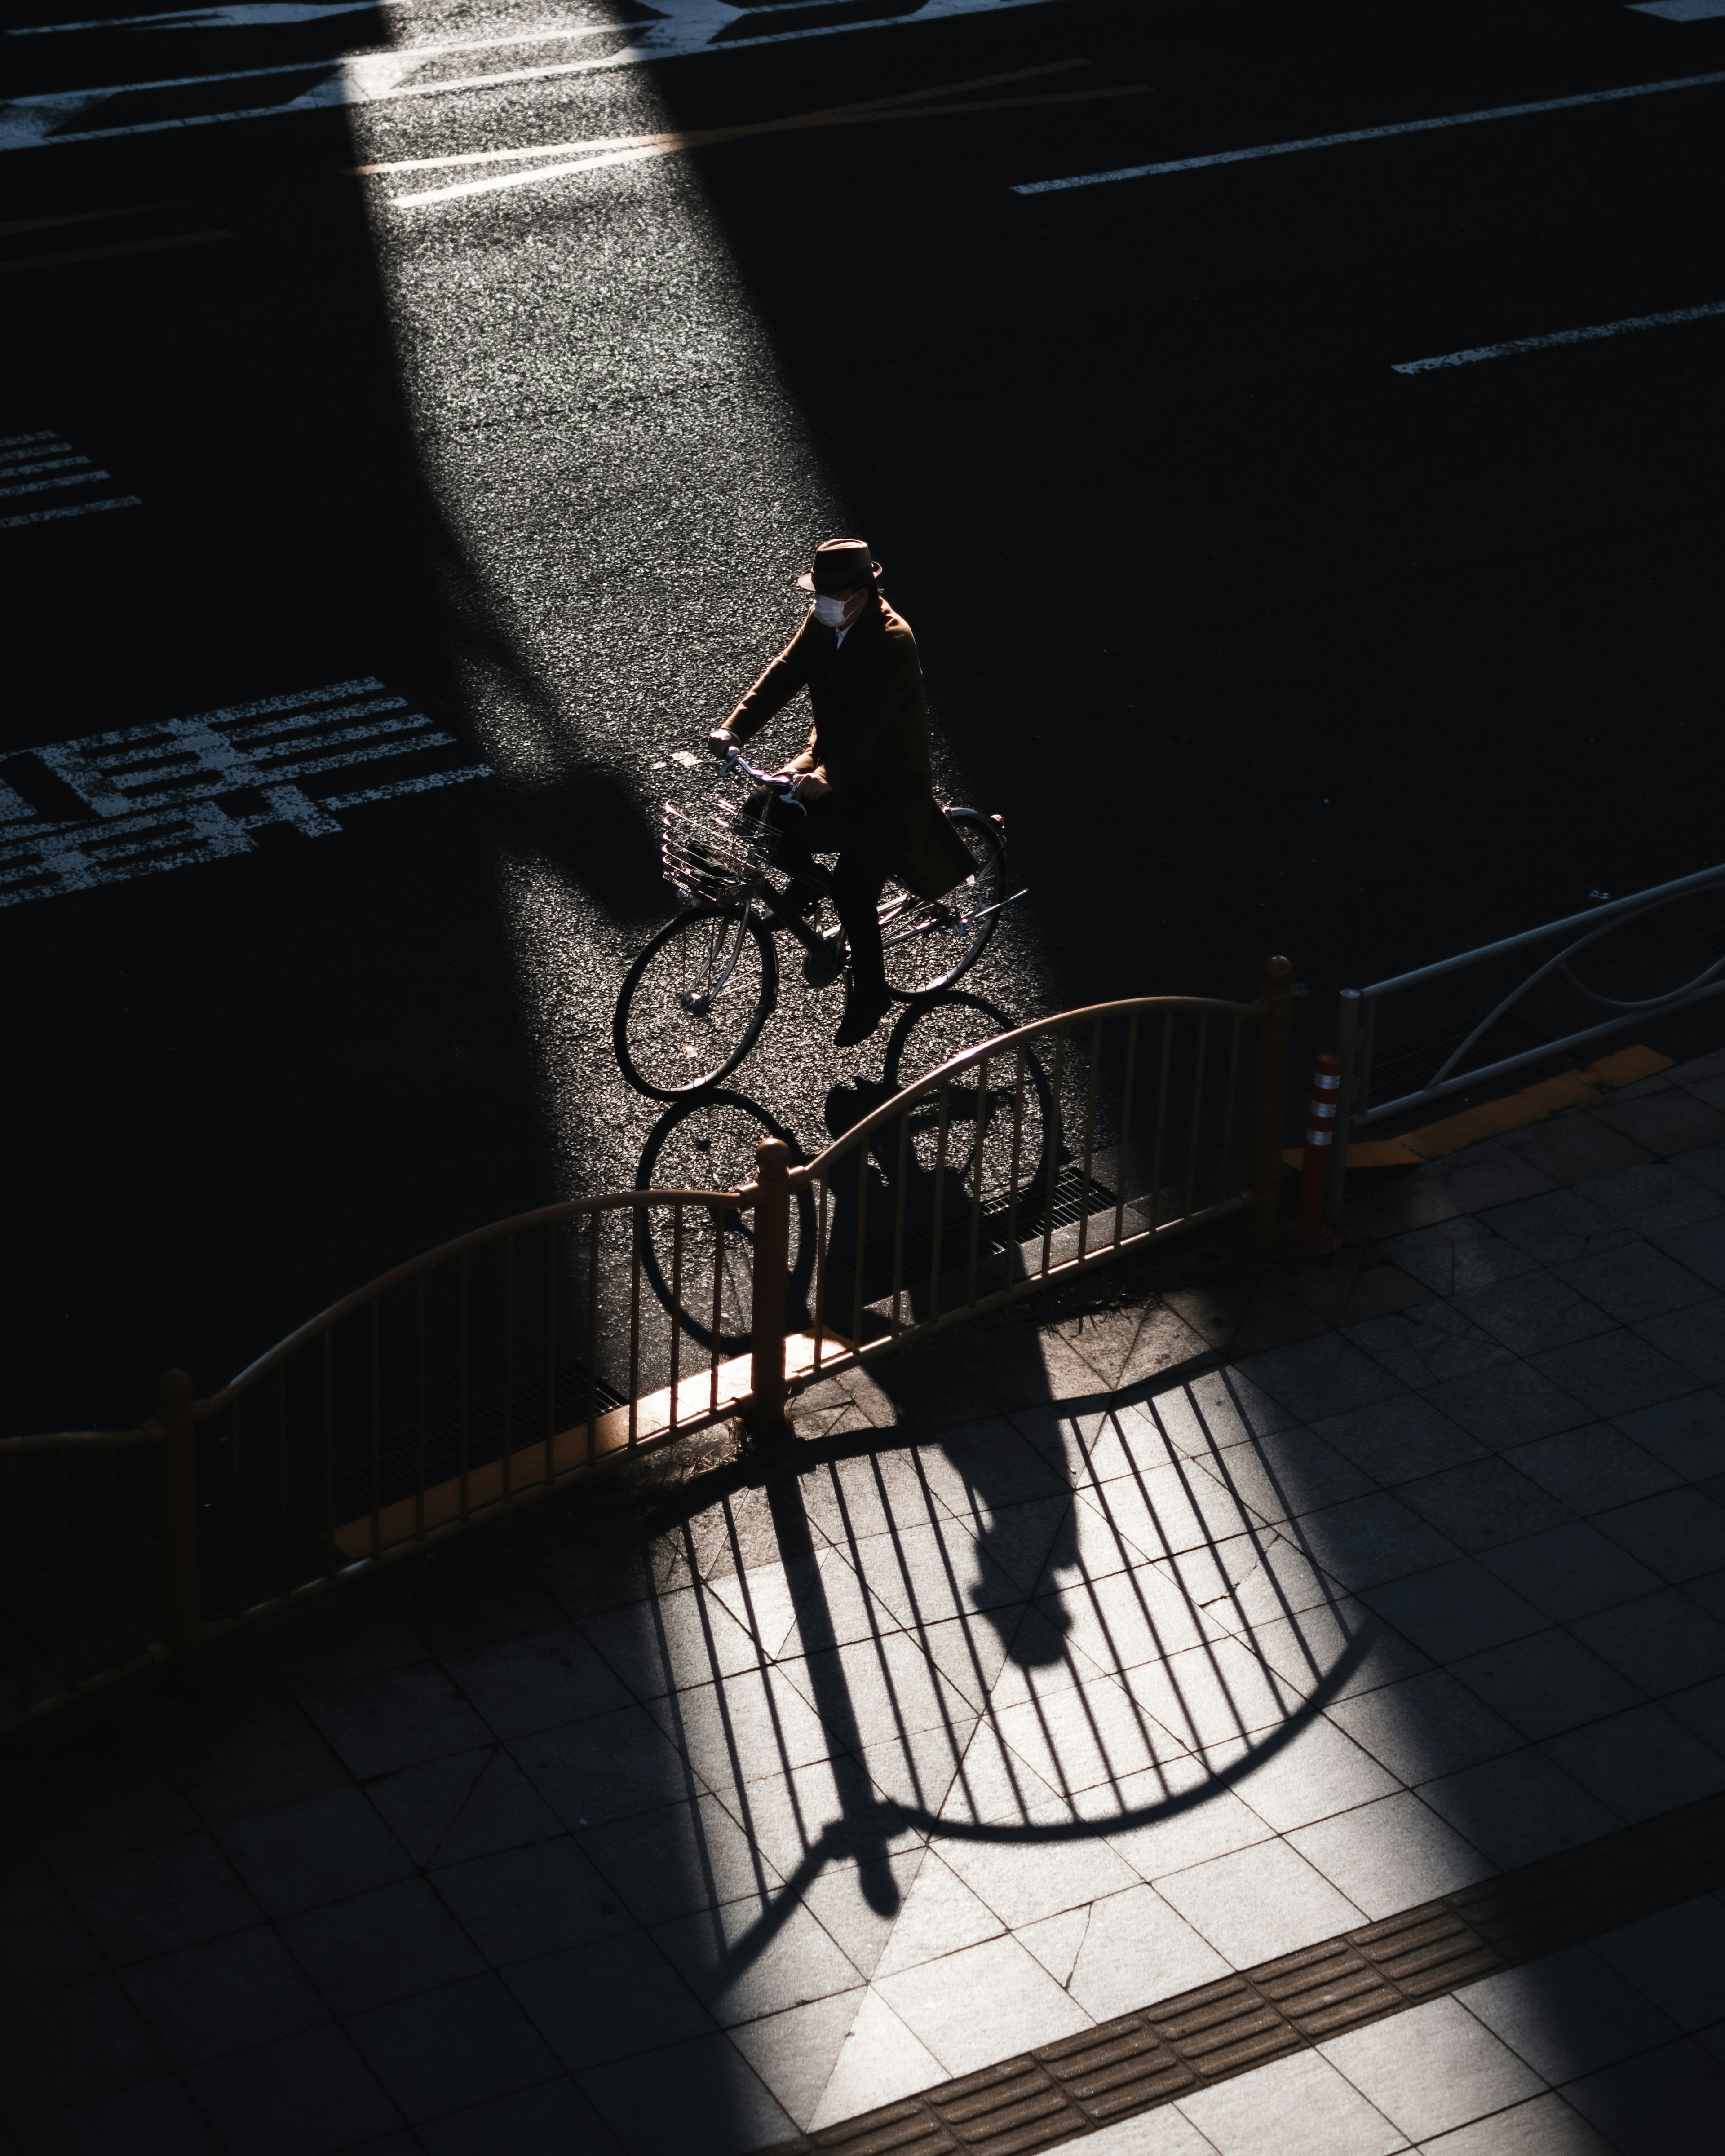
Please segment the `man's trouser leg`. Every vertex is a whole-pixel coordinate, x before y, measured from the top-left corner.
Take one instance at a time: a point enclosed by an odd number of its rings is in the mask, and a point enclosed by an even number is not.
[[[886,993],[882,946],[877,908],[888,870],[884,856],[863,844],[849,846],[840,851],[832,877],[834,902],[848,942],[850,957],[851,993],[860,1000],[871,1004],[884,1000]]]

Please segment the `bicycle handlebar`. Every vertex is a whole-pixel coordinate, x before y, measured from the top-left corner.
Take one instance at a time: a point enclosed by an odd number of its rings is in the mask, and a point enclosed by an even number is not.
[[[743,757],[740,750],[734,745],[727,749],[722,760],[722,768],[738,771],[757,785],[785,795],[793,795],[797,781],[794,777],[788,778],[778,773],[770,773],[754,766]]]

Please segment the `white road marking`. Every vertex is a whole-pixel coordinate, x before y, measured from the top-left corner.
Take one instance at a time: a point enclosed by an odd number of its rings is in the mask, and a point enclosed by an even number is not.
[[[0,530],[79,516],[100,511],[142,506],[141,498],[134,496],[98,499],[90,502],[0,518]]]
[[[1394,365],[1392,371],[1409,375],[1467,364],[1534,350],[1579,343],[1661,326],[1725,316],[1725,301],[1630,318],[1624,318],[1609,323],[1528,337]]]
[[[0,906],[115,883],[254,850],[252,832],[283,824],[311,838],[341,831],[337,811],[490,776],[484,764],[420,771],[388,783],[335,794],[309,793],[300,782],[378,760],[459,753],[459,744],[371,677],[221,709],[193,717],[109,732],[32,751],[37,761],[81,798],[91,815],[70,821],[44,819],[13,787],[0,787]]]
[[[1630,0],[1630,11],[1642,13],[1673,22],[1686,22],[1725,17],[1725,0]]]
[[[28,484],[0,486],[0,499],[80,485],[99,480],[110,480],[113,475],[104,470],[90,470],[52,478],[38,480]],[[71,461],[87,465],[90,459],[80,458]]]
[[[88,466],[91,461],[89,458],[74,454],[60,454],[44,459],[34,459],[22,463],[6,459],[7,469],[0,472],[0,477],[9,478],[61,470],[74,465]]]
[[[1725,70],[1705,74],[1353,131],[1170,161],[1012,186],[1011,191],[1022,195],[1034,195],[1260,159],[1326,147],[1439,130],[1551,111],[1598,105],[1654,95],[1725,83]]]
[[[59,437],[51,430],[39,430],[0,439],[0,453],[31,454],[32,450],[23,446],[50,443],[64,447]],[[0,460],[9,460],[9,456]]]
[[[182,28],[260,27],[297,23],[330,16],[370,11],[376,7],[409,5],[412,0],[239,0],[239,3],[167,13],[11,28],[6,33],[9,37],[121,28]]]
[[[75,127],[71,124],[113,96],[304,73],[322,64],[316,61],[84,90],[36,94],[0,103],[0,151],[79,143],[300,112],[562,78],[689,56],[878,28],[899,28],[925,22],[1053,3],[1053,0],[925,0],[915,13],[720,38],[722,33],[753,16],[771,22],[772,9],[734,8],[727,0],[658,0],[663,18],[644,26],[594,24],[489,38],[417,46],[330,61],[325,79],[286,101],[110,127]],[[634,42],[605,57],[414,84],[406,79],[429,60],[449,53],[555,43],[621,29]]]

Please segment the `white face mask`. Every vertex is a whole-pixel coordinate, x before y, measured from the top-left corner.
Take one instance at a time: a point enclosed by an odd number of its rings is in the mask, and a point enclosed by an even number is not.
[[[847,603],[832,595],[819,594],[814,597],[813,609],[815,619],[820,624],[837,629],[844,625]]]

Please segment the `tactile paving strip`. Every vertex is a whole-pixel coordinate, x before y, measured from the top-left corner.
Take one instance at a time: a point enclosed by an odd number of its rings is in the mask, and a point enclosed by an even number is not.
[[[1725,1886],[1725,1797],[1711,1798],[1171,1999],[912,2097],[780,2145],[766,2156],[1029,2156],[1132,2115],[1531,1959]]]

